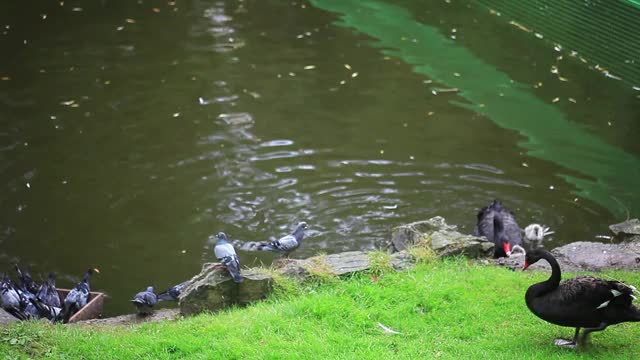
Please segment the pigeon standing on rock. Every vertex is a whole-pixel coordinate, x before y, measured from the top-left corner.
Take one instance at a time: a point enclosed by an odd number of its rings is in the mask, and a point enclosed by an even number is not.
[[[64,301],[64,309],[62,315],[63,322],[67,323],[71,317],[83,307],[87,304],[89,298],[90,288],[89,280],[94,271],[99,273],[98,269],[88,269],[85,273],[83,280],[79,283],[68,293]]]
[[[276,252],[288,258],[289,254],[293,251],[299,247],[304,237],[304,231],[308,226],[306,222],[300,222],[296,227],[292,233],[281,238],[264,245],[260,245],[258,249],[259,250]]]
[[[154,286],[149,286],[146,290],[138,293],[135,296],[131,301],[137,308],[140,315],[146,315],[151,314],[153,306],[157,304],[157,296],[154,292]]]
[[[235,283],[240,283],[244,280],[240,273],[239,259],[232,244],[228,242],[226,234],[220,231],[216,236],[217,242],[215,246],[214,251],[216,257],[229,272],[232,278]]]
[[[161,293],[157,296],[158,301],[175,301],[179,300],[179,296],[183,290],[189,282],[189,280],[188,280],[172,287]]]

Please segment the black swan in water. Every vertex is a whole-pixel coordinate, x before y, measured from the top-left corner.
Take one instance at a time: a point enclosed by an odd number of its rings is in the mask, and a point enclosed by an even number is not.
[[[474,230],[474,236],[485,236],[495,244],[494,253],[495,258],[510,256],[515,247],[522,249],[523,242],[520,228],[516,222],[513,213],[508,209],[502,206],[501,201],[495,200],[493,202],[479,211],[477,215],[477,224]]]
[[[637,292],[636,288],[618,281],[611,281],[589,276],[581,276],[569,279],[560,284],[561,271],[557,261],[550,253],[541,249],[526,253],[524,269],[543,258],[551,265],[552,273],[548,280],[530,286],[526,293],[525,300],[530,311],[540,318],[556,325],[576,328],[573,340],[556,339],[555,344],[562,346],[573,347],[584,344],[589,333],[604,330],[607,326],[625,322],[633,322],[640,321],[640,310],[633,306],[631,301],[635,299],[633,292]],[[579,337],[580,328],[584,328],[583,335]]]

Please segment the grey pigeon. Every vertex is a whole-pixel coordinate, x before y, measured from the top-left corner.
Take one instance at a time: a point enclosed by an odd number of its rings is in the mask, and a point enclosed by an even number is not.
[[[47,305],[55,307],[61,307],[60,298],[57,291],[55,283],[56,281],[56,277],[55,273],[49,273],[47,281],[44,281],[36,293],[36,298],[37,298]]]
[[[61,318],[62,309],[59,307],[49,305],[44,302],[37,297],[33,298],[30,298],[30,305],[36,310],[37,314],[37,318],[45,318],[53,322],[60,320]]]
[[[290,253],[299,247],[304,237],[304,231],[308,226],[306,222],[300,222],[295,228],[292,233],[281,238],[273,241],[265,245],[259,245],[258,250],[277,252],[284,256],[288,257]]]
[[[179,300],[179,296],[183,290],[189,282],[188,280],[172,287],[161,293],[157,296],[158,301],[175,301]]]
[[[0,306],[15,317],[21,320],[25,320],[31,317],[29,314],[24,311],[29,301],[22,295],[22,293],[6,274],[5,274],[0,282]]]
[[[140,315],[146,315],[151,313],[153,306],[155,306],[157,302],[157,296],[154,292],[154,286],[149,286],[146,290],[138,293],[135,296],[131,301],[137,308]]]
[[[239,260],[234,248],[233,245],[229,243],[226,234],[220,231],[216,236],[217,242],[214,249],[214,253],[216,257],[229,272],[232,278],[235,283],[240,283],[244,280],[240,273]]]
[[[28,267],[24,267],[24,271],[21,271],[17,264],[14,267],[18,275],[19,283],[19,289],[25,292],[35,295],[38,290],[39,286],[34,282],[30,274]]]
[[[62,316],[63,323],[67,323],[72,316],[87,304],[90,293],[90,287],[89,280],[94,271],[98,273],[100,272],[96,269],[88,269],[85,273],[83,280],[79,283],[69,292],[64,300],[64,304]]]

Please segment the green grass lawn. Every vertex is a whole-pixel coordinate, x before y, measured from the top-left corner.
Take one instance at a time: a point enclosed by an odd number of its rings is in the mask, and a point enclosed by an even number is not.
[[[172,322],[154,323],[124,327],[93,327],[54,325],[30,322],[18,323],[0,331],[0,358],[41,358],[46,357],[70,359],[155,359],[171,358],[204,359],[546,359],[601,358],[636,359],[640,358],[640,323],[630,323],[613,326],[602,332],[592,334],[589,347],[579,350],[557,348],[552,344],[555,337],[572,337],[573,329],[554,326],[539,319],[529,312],[524,301],[524,294],[528,286],[547,277],[546,273],[514,272],[506,269],[473,264],[463,259],[453,259],[420,265],[408,272],[390,272],[375,278],[368,274],[358,274],[348,279],[313,285],[301,289],[290,284],[268,300],[243,309],[231,309],[215,315],[207,314]],[[619,272],[607,273],[630,283],[640,284],[640,274]],[[401,333],[395,335],[383,333],[377,322]]]

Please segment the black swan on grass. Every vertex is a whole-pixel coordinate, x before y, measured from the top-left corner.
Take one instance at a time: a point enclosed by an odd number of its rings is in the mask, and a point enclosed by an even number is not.
[[[635,322],[640,321],[640,310],[633,306],[632,301],[636,298],[633,294],[636,288],[618,281],[602,279],[590,276],[581,276],[569,279],[560,284],[561,271],[558,263],[552,254],[541,249],[526,253],[524,269],[541,259],[545,259],[551,266],[552,274],[548,280],[529,286],[525,296],[526,303],[530,311],[540,318],[546,321],[556,325],[576,328],[573,340],[556,339],[555,345],[571,347],[583,346],[591,332],[604,330],[607,326],[625,322]],[[580,328],[584,328],[583,335],[579,336]]]

